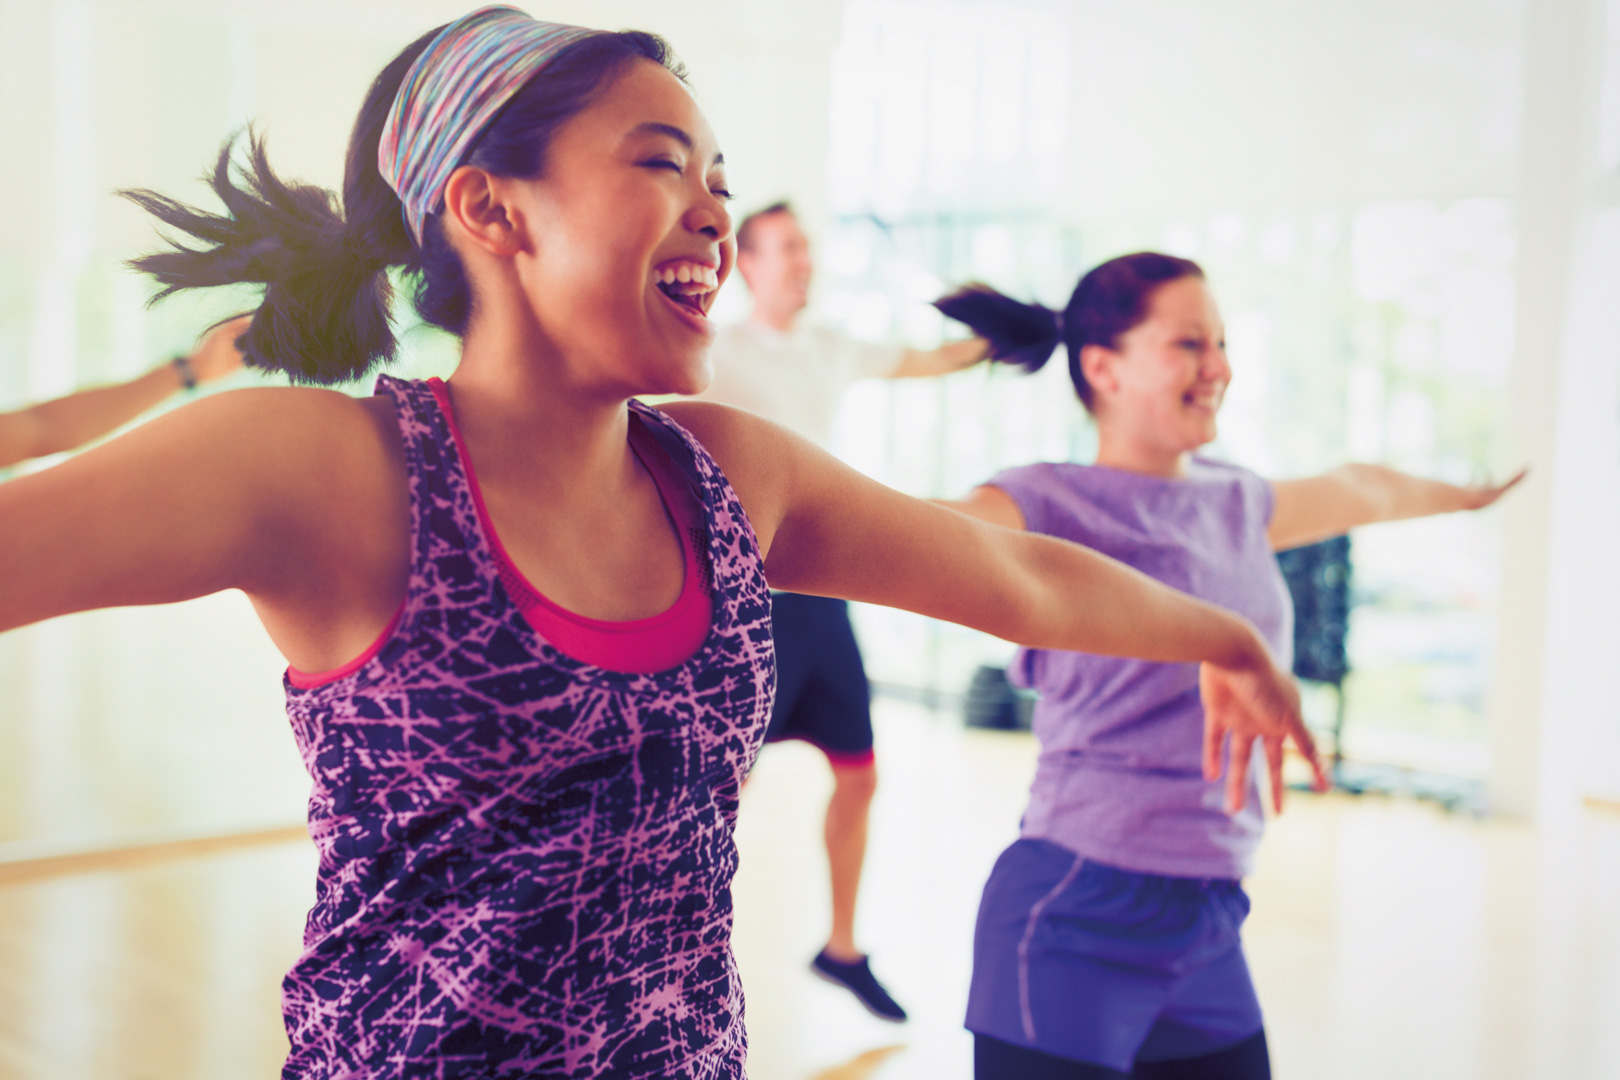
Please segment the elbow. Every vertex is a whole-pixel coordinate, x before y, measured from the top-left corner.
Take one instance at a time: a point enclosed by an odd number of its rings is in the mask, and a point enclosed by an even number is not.
[[[1000,601],[995,607],[995,625],[982,628],[988,633],[1018,645],[1031,648],[1055,647],[1057,636],[1050,590],[1043,585],[1044,577],[1040,568],[1027,558],[1016,560],[1002,585]]]
[[[4,423],[4,430],[0,434],[0,467],[12,465],[57,452],[50,438],[50,426],[36,408],[30,408],[0,418]]]

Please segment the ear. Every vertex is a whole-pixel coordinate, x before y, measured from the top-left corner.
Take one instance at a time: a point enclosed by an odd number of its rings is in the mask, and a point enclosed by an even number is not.
[[[507,197],[507,186],[501,179],[475,166],[460,166],[452,174],[445,191],[445,218],[469,241],[493,255],[508,257],[518,254],[524,247],[521,223]]]
[[[1080,357],[1081,370],[1087,381],[1096,392],[1115,393],[1119,386],[1119,379],[1116,367],[1119,357],[1119,352],[1101,345],[1089,344],[1082,347]]]
[[[728,279],[732,271],[737,268],[739,254],[733,237],[729,235],[722,242],[720,246],[721,265],[719,271],[719,279],[722,284]]]
[[[745,251],[739,248],[735,252],[735,269],[743,278],[746,285],[752,290],[751,280],[754,269],[754,261],[755,257],[753,251]]]

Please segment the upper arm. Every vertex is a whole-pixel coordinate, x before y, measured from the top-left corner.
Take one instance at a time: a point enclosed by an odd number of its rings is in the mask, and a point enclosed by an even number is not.
[[[49,470],[0,485],[0,584],[0,630],[90,608],[172,602],[235,587],[273,605],[301,592],[329,585],[330,553],[343,550],[338,538],[364,534],[369,506],[352,484],[354,432],[363,421],[360,403],[328,391],[266,389],[219,394],[182,408]],[[364,537],[348,543],[364,551]]]
[[[1013,545],[1024,538],[953,509],[902,494],[859,473],[805,439],[749,413],[690,400],[662,407],[704,444],[728,476],[750,518],[764,554],[767,580],[775,588],[891,606],[1012,636],[1010,630],[1028,615],[1007,601],[1030,593],[1022,576],[1027,570],[1013,554]],[[993,507],[996,495],[988,495],[983,505]]]

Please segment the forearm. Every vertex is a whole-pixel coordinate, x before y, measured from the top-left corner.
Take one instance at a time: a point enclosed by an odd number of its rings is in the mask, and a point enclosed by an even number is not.
[[[929,377],[947,374],[962,370],[984,359],[987,353],[987,345],[982,338],[972,338],[962,341],[952,342],[931,350],[906,350],[899,364],[889,377],[908,378]]]
[[[37,405],[28,410],[34,418],[35,440],[26,457],[36,457],[67,451],[110,433],[177,392],[183,386],[179,374],[172,364],[166,364],[135,379],[123,383],[86,390]]]
[[[1412,476],[1384,466],[1363,464],[1348,464],[1334,471],[1353,496],[1350,503],[1358,510],[1353,526],[1421,517],[1464,509],[1467,504],[1467,489],[1448,483]]]
[[[1280,550],[1338,535],[1356,527],[1489,506],[1523,478],[1523,472],[1505,484],[1465,487],[1414,477],[1380,465],[1350,464],[1314,477],[1272,482],[1274,504],[1268,534],[1274,548]]]
[[[1244,667],[1267,662],[1266,648],[1251,625],[1233,613],[1175,590],[1134,569],[1079,545],[1029,533],[1011,533],[1013,591],[1028,598],[1018,610],[1018,622],[1005,636],[1025,645],[1168,662],[1209,662],[1231,667]]]

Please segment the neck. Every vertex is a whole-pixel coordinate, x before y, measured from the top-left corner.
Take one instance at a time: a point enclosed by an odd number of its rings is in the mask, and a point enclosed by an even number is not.
[[[592,492],[612,491],[627,483],[635,468],[627,443],[629,416],[626,393],[612,393],[584,378],[584,365],[571,365],[536,327],[505,327],[484,322],[468,330],[460,363],[449,381],[457,423],[477,464],[481,481],[521,477],[525,487],[549,501],[562,502]]]
[[[1169,478],[1179,478],[1185,476],[1191,456],[1190,452],[1173,450],[1147,440],[1132,437],[1128,434],[1116,431],[1099,422],[1099,446],[1096,464],[1106,467],[1140,474]]]
[[[789,333],[793,330],[801,309],[797,308],[767,307],[756,302],[753,308],[751,318],[756,322],[784,333]]]

